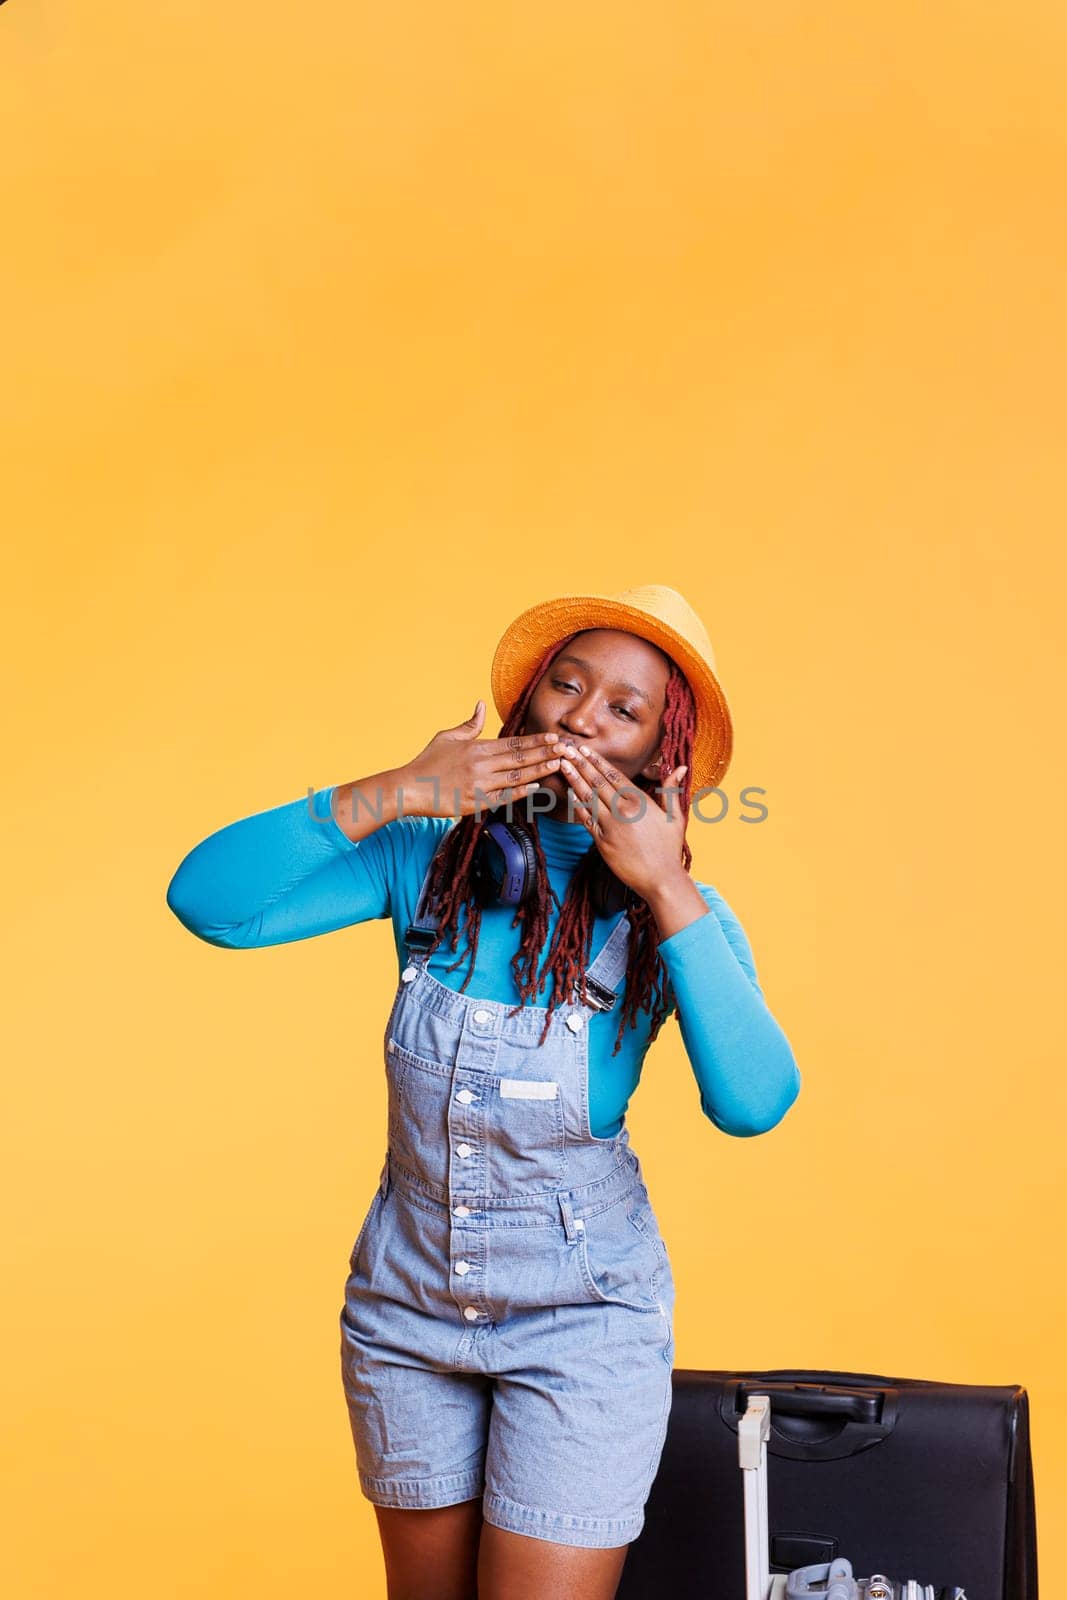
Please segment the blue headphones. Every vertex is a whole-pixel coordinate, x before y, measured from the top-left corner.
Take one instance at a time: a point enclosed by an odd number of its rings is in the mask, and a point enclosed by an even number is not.
[[[518,906],[527,898],[532,889],[536,874],[536,857],[531,831],[524,826],[499,820],[488,820],[477,845],[472,863],[472,880],[480,905]]]
[[[536,857],[531,829],[521,822],[496,820],[491,814],[476,846],[472,866],[472,880],[480,905],[518,906],[529,897],[536,881]],[[592,902],[596,916],[612,916],[637,904],[637,897],[629,887],[623,884],[597,853],[592,886]]]

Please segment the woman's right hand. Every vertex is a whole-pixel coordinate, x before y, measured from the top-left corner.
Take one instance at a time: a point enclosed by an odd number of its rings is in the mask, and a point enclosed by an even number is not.
[[[542,734],[514,735],[504,738],[483,740],[478,738],[485,721],[485,704],[479,700],[472,716],[464,722],[436,733],[421,753],[400,770],[404,789],[403,812],[412,815],[457,817],[503,805],[508,799],[519,800],[538,787],[540,779],[559,768],[559,758],[553,754],[555,736]]]

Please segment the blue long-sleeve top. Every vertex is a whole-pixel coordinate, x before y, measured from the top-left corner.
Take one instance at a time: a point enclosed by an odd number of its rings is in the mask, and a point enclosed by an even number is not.
[[[419,892],[433,852],[454,819],[402,815],[358,841],[349,840],[332,814],[333,786],[226,825],[197,844],[182,860],[168,887],[167,904],[184,927],[209,944],[232,949],[261,948],[300,940],[373,919],[391,918],[398,962],[405,965],[404,931],[415,915]],[[724,1133],[744,1138],[769,1131],[781,1120],[799,1093],[801,1077],[788,1040],[766,1004],[742,925],[716,889],[697,882],[708,911],[658,944],[673,989],[674,1007],[705,1115]],[[639,1010],[637,1027],[626,1027],[619,1054],[612,1056],[619,1019],[616,1011],[593,1012],[588,1023],[590,1122],[595,1137],[611,1137],[622,1128],[626,1108],[638,1083],[649,1040],[649,1013]],[[475,964],[465,994],[513,1006],[521,1003],[511,965],[522,931],[512,927],[514,908],[485,906],[482,915]],[[536,818],[550,883],[562,905],[573,871],[593,841],[582,824],[539,814]],[[459,991],[471,965],[462,907],[456,951],[444,939],[429,959],[429,970],[442,984]],[[594,919],[589,964],[606,941],[614,919]],[[560,911],[552,905],[542,958],[549,950]]]

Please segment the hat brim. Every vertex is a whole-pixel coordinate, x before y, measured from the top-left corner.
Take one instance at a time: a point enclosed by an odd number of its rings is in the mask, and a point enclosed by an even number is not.
[[[511,623],[497,645],[491,669],[491,689],[500,720],[505,721],[546,651],[572,633],[600,627],[632,632],[661,648],[683,673],[693,692],[696,709],[696,726],[689,778],[691,791],[717,786],[729,766],[733,744],[732,718],[726,698],[710,664],[682,633],[642,609],[602,595],[565,596],[530,607]]]

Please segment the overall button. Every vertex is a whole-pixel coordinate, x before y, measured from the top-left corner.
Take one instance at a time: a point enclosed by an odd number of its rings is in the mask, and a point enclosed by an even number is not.
[[[460,1203],[453,1208],[455,1215],[464,1217],[470,1215],[470,1208]]]
[[[578,1013],[571,1013],[566,1018],[566,1025],[573,1033],[577,1034],[583,1028],[583,1019]]]
[[[469,1157],[472,1152],[472,1147],[466,1143],[460,1143],[457,1147],[457,1153],[464,1158]]]
[[[491,1013],[483,1009],[478,1009],[473,1012],[473,1021],[483,1024],[490,1020]]]
[[[464,1316],[469,1320],[475,1320],[479,1316],[479,1312],[477,1308],[473,1306],[468,1306],[464,1308]]]
[[[471,1268],[471,1263],[465,1260],[462,1260],[458,1262],[457,1261],[455,1269],[458,1274],[465,1275]]]
[[[413,966],[409,965],[403,971],[401,975],[402,982],[406,984],[411,982],[417,975],[417,968]]]
[[[464,1104],[469,1104],[474,1098],[473,1093],[468,1089],[465,1088],[458,1091],[456,1099]]]

